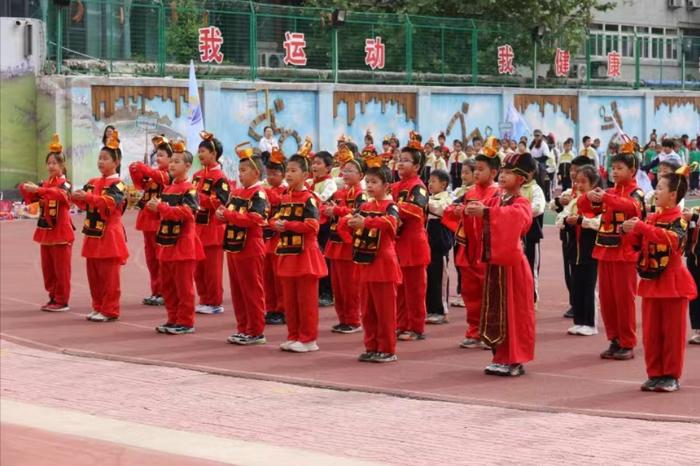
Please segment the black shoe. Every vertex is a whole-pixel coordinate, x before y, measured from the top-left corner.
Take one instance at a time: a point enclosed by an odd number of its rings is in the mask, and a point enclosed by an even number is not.
[[[573,319],[574,317],[574,313],[573,308],[569,308],[563,315],[564,318],[569,318]]]
[[[283,313],[270,311],[266,313],[265,318],[265,323],[268,325],[281,325],[285,324],[285,317]]]
[[[167,332],[169,334],[175,335],[190,334],[195,332],[194,327],[180,326],[179,326],[168,327]]]
[[[640,387],[641,391],[648,391],[646,392],[654,391],[655,387],[662,379],[663,378],[657,377],[654,377],[650,378],[646,381]]]
[[[371,360],[371,362],[382,363],[398,361],[398,357],[395,354],[391,353],[384,353],[378,352],[380,353],[375,353]]]
[[[344,326],[344,324],[336,324],[331,327],[331,331],[335,333],[341,333],[341,330]]]
[[[357,333],[362,331],[362,327],[360,326],[356,326],[348,324],[341,324],[336,331],[336,332],[340,333],[347,334]]]
[[[614,359],[614,354],[621,349],[617,340],[613,339],[610,343],[609,347],[605,351],[600,354],[601,359]]]
[[[176,327],[177,325],[173,323],[165,323],[155,327],[156,332],[166,334],[164,333],[168,333],[168,329],[172,327]]]
[[[506,375],[513,377],[516,377],[525,374],[525,370],[523,365],[521,364],[510,364],[512,365],[508,365],[508,371]]]
[[[361,353],[358,357],[358,361],[363,362],[370,362],[373,358],[377,352],[373,352],[367,351],[363,353]]]
[[[616,360],[629,360],[634,358],[634,354],[633,349],[629,348],[620,348],[619,350],[614,353],[613,354],[612,358]]]
[[[320,297],[318,302],[320,307],[329,307],[334,305],[334,301],[331,297],[325,296],[321,296],[323,297]]]
[[[677,379],[670,377],[664,377],[655,385],[654,390],[656,392],[672,392],[679,391],[680,387]]]

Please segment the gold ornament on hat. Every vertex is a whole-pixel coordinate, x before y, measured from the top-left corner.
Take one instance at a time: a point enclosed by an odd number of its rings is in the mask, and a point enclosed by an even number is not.
[[[113,150],[119,150],[120,146],[118,131],[115,129],[107,140],[105,146]]]
[[[495,157],[497,155],[499,147],[499,143],[498,139],[494,136],[489,136],[482,147],[481,153],[485,156],[491,158]]]
[[[50,153],[61,153],[63,149],[63,147],[60,141],[59,134],[55,132],[52,136],[51,141],[48,147]]]
[[[181,153],[185,152],[186,148],[186,146],[185,142],[181,139],[172,142],[171,145],[173,152],[177,153]]]
[[[306,136],[304,141],[299,149],[298,148],[297,154],[301,156],[306,158],[310,157],[310,154],[313,147],[312,139],[308,136]]]

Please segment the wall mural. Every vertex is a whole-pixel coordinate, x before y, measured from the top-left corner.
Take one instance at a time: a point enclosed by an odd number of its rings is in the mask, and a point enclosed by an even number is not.
[[[570,137],[575,139],[576,126],[579,119],[578,95],[545,95],[515,94],[514,99],[514,106],[524,117],[531,131],[539,128],[546,135],[553,132],[558,143],[562,142]]]
[[[580,133],[581,137],[588,135],[594,138],[600,138],[602,147],[607,147],[607,144],[615,138],[617,134],[613,122],[614,117],[623,131],[631,137],[638,137],[641,142],[647,138],[643,133],[644,98],[640,97],[590,96],[588,100],[588,104],[585,110],[585,117],[581,117]]]
[[[424,141],[431,137],[437,142],[437,137],[440,132],[444,132],[446,136],[446,144],[451,147],[453,140],[458,139],[469,143],[473,137],[478,136],[485,138],[491,135],[499,136],[499,122],[503,118],[500,114],[502,95],[436,94],[431,94],[430,99],[430,111],[431,117],[427,120],[430,126],[426,129],[421,129],[425,136]]]
[[[658,135],[667,134],[671,136],[678,137],[684,134],[691,136],[700,134],[700,97],[688,97],[654,96],[654,109],[653,128],[649,129],[656,129]]]

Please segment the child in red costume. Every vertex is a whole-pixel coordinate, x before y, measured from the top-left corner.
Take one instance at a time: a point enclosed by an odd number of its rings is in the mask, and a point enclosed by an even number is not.
[[[65,176],[65,160],[58,134],[54,134],[46,158],[48,179],[38,184],[28,182],[20,185],[20,191],[26,203],[39,202],[40,209],[37,227],[33,239],[41,245],[41,263],[45,289],[49,295],[49,302],[40,308],[41,310],[51,312],[61,312],[69,310],[72,244],[74,240],[73,227],[70,216],[70,186]]]
[[[196,306],[195,311],[204,314],[218,314],[223,312],[223,287],[222,283],[223,265],[223,251],[222,246],[225,226],[215,215],[216,210],[227,203],[230,192],[229,183],[218,162],[224,151],[220,141],[211,133],[204,131],[200,135],[202,139],[198,148],[198,155],[201,163],[204,168],[194,174],[192,183],[196,187],[199,198],[199,209],[195,217],[196,225],[196,230],[204,248],[205,258],[197,263],[195,274],[195,281],[200,304]]]
[[[661,175],[656,188],[656,212],[643,221],[633,218],[625,221],[622,227],[623,231],[630,234],[632,243],[641,246],[637,269],[641,278],[637,294],[642,297],[642,318],[644,353],[648,379],[640,388],[644,391],[671,392],[678,390],[684,360],[688,302],[697,296],[694,280],[684,263],[682,256],[688,230],[688,223],[683,217],[679,204],[687,192],[689,170],[686,165],[674,173]]]
[[[239,145],[236,150],[239,157],[239,179],[242,187],[233,190],[226,207],[222,206],[217,210],[216,215],[219,220],[226,222],[223,247],[226,252],[233,305],[237,323],[237,332],[228,337],[228,343],[246,345],[265,344],[266,339],[263,333],[265,324],[265,293],[263,277],[265,246],[263,238],[263,226],[268,223],[269,205],[265,191],[260,180],[263,168],[260,157],[254,156],[252,148]]]
[[[485,202],[489,199],[499,197],[500,191],[498,185],[494,181],[498,173],[500,162],[498,155],[498,143],[496,139],[489,138],[481,153],[476,156],[474,172],[474,185],[464,193],[462,197],[455,200],[455,204],[446,210],[444,221],[455,221],[459,222],[455,235],[456,243],[460,246],[456,258],[456,264],[461,272],[461,293],[465,304],[467,325],[464,339],[459,346],[463,348],[488,348],[479,339],[479,329],[485,270],[487,265],[481,261],[483,248],[482,235],[482,224],[481,219],[466,215],[465,208],[473,201]]]
[[[152,140],[156,147],[155,159],[158,167],[154,168],[141,162],[134,162],[129,167],[131,178],[136,188],[143,191],[143,195],[137,204],[140,210],[136,222],[136,229],[143,232],[145,258],[150,277],[150,285],[151,295],[143,299],[143,304],[150,305],[162,305],[164,302],[161,291],[161,282],[159,274],[159,261],[157,255],[156,236],[160,222],[158,213],[144,208],[153,197],[159,197],[164,187],[172,181],[168,172],[169,162],[173,152],[169,141],[162,136],[155,136]]]
[[[358,212],[343,219],[341,223],[346,223],[352,233],[352,256],[359,269],[358,274],[361,286],[362,320],[365,334],[364,339],[365,351],[358,357],[358,361],[379,363],[396,361],[396,308],[397,286],[401,281],[401,271],[395,249],[395,240],[399,219],[398,207],[392,200],[388,191],[393,176],[388,167],[384,166],[381,156],[373,156],[366,159],[367,169],[366,178],[367,192],[371,200],[361,205]],[[344,225],[338,227],[345,231]]]
[[[577,201],[579,210],[592,211],[594,215],[602,214],[593,255],[598,261],[598,278],[601,313],[610,345],[600,356],[605,359],[627,360],[634,357],[633,349],[636,344],[636,315],[635,297],[637,286],[637,277],[635,266],[638,253],[633,249],[629,236],[622,235],[621,227],[625,220],[636,217],[644,218],[644,195],[637,187],[635,178],[638,162],[635,153],[635,144],[631,141],[622,145],[619,153],[612,157],[612,175],[615,186],[604,191],[599,187]]]
[[[158,333],[183,334],[194,333],[195,305],[194,276],[196,263],[204,257],[203,248],[195,230],[195,217],[198,207],[198,198],[196,190],[187,177],[193,161],[193,155],[185,150],[185,144],[181,141],[175,141],[172,145],[173,153],[169,160],[169,174],[172,178],[172,183],[164,187],[160,197],[152,197],[145,206],[148,211],[156,214],[160,218],[156,239],[160,264],[159,268],[164,302],[167,312],[167,323],[155,327]]]
[[[268,325],[280,325],[285,324],[283,297],[281,283],[277,275],[277,267],[278,259],[275,252],[279,239],[279,234],[267,223],[263,230],[263,236],[266,247],[264,270],[265,306],[267,310],[264,321]],[[284,179],[286,168],[286,159],[280,148],[272,148],[266,168],[266,178],[264,186],[270,207],[269,219],[273,217],[278,213],[282,194],[288,189]]]
[[[532,218],[530,201],[519,193],[521,188],[537,167],[530,153],[509,154],[504,160],[499,177],[499,185],[504,194],[484,201],[472,201],[465,209],[467,215],[481,218],[483,243],[482,262],[487,264],[484,281],[484,296],[480,321],[480,337],[494,352],[492,363],[484,369],[487,375],[519,376],[524,373],[523,364],[534,358],[535,320],[533,296],[534,288],[532,273],[523,249],[523,238],[531,226]]]
[[[287,341],[280,345],[281,350],[301,353],[319,350],[316,341],[318,333],[318,290],[319,278],[328,274],[325,262],[318,245],[317,238],[319,227],[319,212],[316,197],[304,185],[310,169],[308,156],[312,144],[308,140],[298,153],[288,160],[286,175],[288,190],[282,197],[278,214],[271,226],[281,234],[276,251],[278,258],[278,275],[282,283],[286,320],[288,331]]]
[[[124,227],[121,219],[126,203],[126,187],[119,177],[117,171],[121,161],[121,152],[119,145],[118,133],[115,129],[100,153],[98,160],[98,168],[103,177],[90,179],[83,189],[74,192],[72,198],[75,204],[87,213],[82,232],[85,237],[83,242],[82,253],[87,262],[87,274],[92,300],[93,311],[85,317],[92,322],[107,322],[117,320],[120,314],[120,267],[125,264],[128,257]]]
[[[397,325],[398,339],[408,341],[424,339],[426,309],[427,266],[430,262],[430,252],[425,228],[428,200],[427,189],[418,176],[422,169],[425,158],[423,153],[419,135],[411,131],[409,145],[402,149],[397,166],[400,180],[392,185],[392,195],[399,208],[400,220],[396,249],[404,282],[398,287],[397,307]]]
[[[331,202],[324,205],[323,210],[324,215],[331,219],[330,234],[325,250],[325,257],[331,261],[330,273],[336,312],[340,323],[332,327],[333,332],[349,334],[361,331],[360,298],[360,288],[357,265],[353,261],[353,254],[352,245],[343,241],[338,231],[339,220],[347,215],[355,212],[367,199],[360,185],[363,175],[360,163],[356,161],[353,154],[344,144],[338,151],[338,160],[340,164],[344,187],[334,193]]]
[[[313,175],[312,188],[320,203],[324,204],[330,201],[337,189],[337,185],[330,173],[333,163],[333,157],[328,151],[320,151],[312,157],[310,169]],[[319,305],[323,307],[332,306],[334,302],[330,275],[321,278],[319,282]],[[322,211],[319,220],[320,227],[319,232],[317,237],[320,249],[324,251],[331,234],[330,228],[331,224],[328,218]],[[329,270],[333,268],[327,259],[326,263]]]

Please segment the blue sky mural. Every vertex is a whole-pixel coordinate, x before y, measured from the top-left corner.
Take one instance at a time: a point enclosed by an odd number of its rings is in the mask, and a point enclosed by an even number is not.
[[[437,135],[442,131],[446,131],[452,118],[456,119],[451,131],[447,136],[447,143],[451,146],[453,140],[467,138],[477,128],[484,138],[491,134],[499,137],[499,122],[504,118],[501,114],[501,106],[502,96],[498,94],[485,95],[463,94],[434,94],[430,95],[430,114],[429,118],[421,120],[428,123],[428,128],[421,128],[425,141],[432,136],[437,143]],[[463,136],[459,114],[463,117],[466,130]]]

